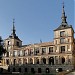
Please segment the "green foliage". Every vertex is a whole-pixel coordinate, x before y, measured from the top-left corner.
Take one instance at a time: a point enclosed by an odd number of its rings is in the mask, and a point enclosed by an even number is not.
[[[2,55],[6,52],[6,48],[5,50],[3,46],[3,41],[0,35],[0,60],[2,57]]]

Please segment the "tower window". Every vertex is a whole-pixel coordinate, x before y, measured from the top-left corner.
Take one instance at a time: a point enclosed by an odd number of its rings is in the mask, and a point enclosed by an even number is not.
[[[65,38],[61,38],[60,41],[60,43],[65,43]]]
[[[60,32],[60,37],[63,37],[65,34],[64,35],[65,31],[61,31],[63,32]]]
[[[65,46],[61,46],[61,53],[64,53],[65,51]]]
[[[19,42],[15,43],[18,45],[16,46],[19,46]]]
[[[10,45],[10,41],[8,41],[8,45]]]

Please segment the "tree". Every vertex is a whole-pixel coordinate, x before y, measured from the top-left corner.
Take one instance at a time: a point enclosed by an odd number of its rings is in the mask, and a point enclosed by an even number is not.
[[[6,53],[6,49],[4,49],[3,45],[3,41],[0,35],[0,61],[2,59],[2,55]]]

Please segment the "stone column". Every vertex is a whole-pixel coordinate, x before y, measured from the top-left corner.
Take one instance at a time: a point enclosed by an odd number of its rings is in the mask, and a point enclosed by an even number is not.
[[[31,58],[33,59],[33,64],[35,64],[35,57]]]
[[[46,57],[46,64],[49,64],[49,59],[50,58]]]
[[[27,64],[31,63],[29,62],[29,58],[27,58]]]
[[[49,52],[49,47],[47,47],[46,50],[46,54],[50,53]]]
[[[39,64],[42,64],[41,58],[42,59],[40,56],[39,60]]]
[[[21,64],[23,64],[23,58],[21,58]]]

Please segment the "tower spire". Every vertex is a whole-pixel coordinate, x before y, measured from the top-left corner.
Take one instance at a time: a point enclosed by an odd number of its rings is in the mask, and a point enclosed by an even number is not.
[[[12,36],[16,36],[15,31],[16,31],[15,28],[14,24],[15,22],[14,23],[15,19],[13,19],[13,25],[12,32]]]
[[[62,18],[62,23],[67,23],[66,20],[67,17],[65,15],[64,5],[64,1],[63,3],[62,14],[61,20]]]

